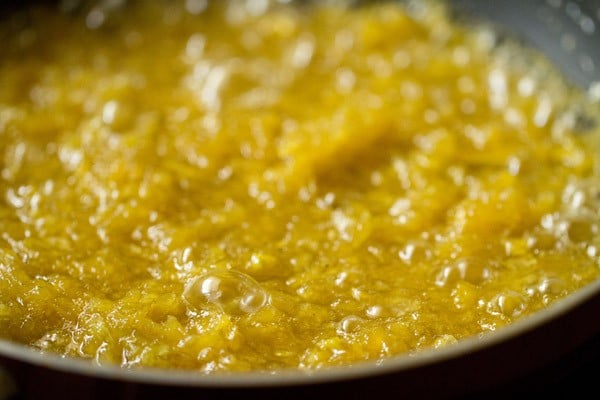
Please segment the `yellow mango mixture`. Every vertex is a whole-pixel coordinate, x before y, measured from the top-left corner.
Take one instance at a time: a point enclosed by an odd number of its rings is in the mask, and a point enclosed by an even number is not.
[[[331,2],[165,0],[88,3],[67,1],[21,9],[2,17],[0,56],[0,337],[44,351],[126,368],[149,367],[215,372],[321,368],[389,357],[442,346],[499,329],[548,306],[599,278],[600,181],[593,142],[598,107],[562,80],[542,57],[500,38],[486,25],[457,23],[439,2]]]

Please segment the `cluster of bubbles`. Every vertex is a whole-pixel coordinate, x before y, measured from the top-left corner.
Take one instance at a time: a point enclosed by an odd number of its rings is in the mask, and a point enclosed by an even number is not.
[[[237,316],[254,313],[270,303],[270,296],[266,290],[262,288],[258,282],[248,275],[238,271],[222,269],[224,270],[214,270],[191,279],[185,287],[183,295],[185,300],[194,308],[199,311],[205,310],[215,306],[221,311],[230,315]]]

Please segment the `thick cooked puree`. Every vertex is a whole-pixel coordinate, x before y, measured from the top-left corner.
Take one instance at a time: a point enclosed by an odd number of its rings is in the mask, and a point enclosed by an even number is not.
[[[126,8],[113,1],[92,8],[62,1],[63,10],[39,6],[7,16],[0,29],[0,275],[0,336],[45,351],[130,367],[161,367],[209,372],[317,368],[379,358],[441,346],[498,329],[546,307],[599,277],[598,180],[592,148],[574,131],[593,124],[582,116],[585,101],[538,56],[522,51],[484,26],[463,27],[453,22],[438,3],[382,3],[348,7],[336,1],[299,6],[282,1],[130,1]]]

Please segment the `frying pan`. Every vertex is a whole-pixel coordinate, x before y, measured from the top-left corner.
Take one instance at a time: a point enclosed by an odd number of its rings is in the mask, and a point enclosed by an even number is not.
[[[21,345],[0,340],[0,399],[57,398],[122,399],[181,398],[364,398],[368,397],[463,398],[485,397],[490,398],[522,397],[536,395],[571,396],[586,390],[594,390],[594,373],[600,368],[600,279],[545,310],[505,328],[489,336],[464,340],[454,345],[413,355],[393,357],[386,360],[311,372],[252,373],[206,376],[195,373],[158,370],[131,371],[113,367],[99,367],[80,360],[68,359],[40,353]],[[575,85],[589,91],[600,100],[600,0],[567,1],[563,0],[454,0],[449,2],[458,17],[476,17],[492,22],[502,31],[540,50]],[[0,6],[0,19],[27,6],[31,1],[18,1]]]

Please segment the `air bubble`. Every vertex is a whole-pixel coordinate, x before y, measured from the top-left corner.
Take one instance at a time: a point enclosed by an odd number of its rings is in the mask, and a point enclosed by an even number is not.
[[[589,35],[590,35],[594,34],[596,27],[594,22],[593,19],[588,16],[582,16],[581,20],[580,18],[579,24],[583,32]]]
[[[269,6],[269,1],[267,0],[247,0],[246,5],[246,9],[249,14],[253,16],[259,16],[263,14],[268,10]]]
[[[521,160],[517,157],[513,156],[508,159],[508,161],[507,166],[509,174],[513,176],[517,176],[519,173],[521,169]]]
[[[586,254],[591,258],[596,258],[598,254],[598,250],[596,246],[592,245],[589,245],[586,249]]]
[[[339,237],[344,241],[358,245],[366,239],[370,233],[370,214],[365,210],[348,210],[349,212],[344,211],[340,209],[335,209],[331,215],[331,219],[332,227],[336,230]]]
[[[524,97],[528,97],[531,96],[534,92],[536,87],[536,83],[535,80],[530,77],[525,77],[519,80],[517,88],[520,95]]]
[[[434,342],[434,348],[438,348],[443,347],[457,343],[459,341],[452,335],[446,334],[437,337]]]
[[[346,271],[342,271],[342,272],[338,274],[335,280],[335,284],[338,286],[342,286],[348,277],[348,273]]]
[[[207,0],[186,0],[185,5],[186,11],[192,15],[196,15],[200,14],[207,8],[208,2]]]
[[[510,107],[511,108],[507,108],[504,114],[504,118],[507,123],[514,127],[523,128],[525,124],[525,117],[522,112],[514,108]]]
[[[195,308],[199,310],[205,309],[210,305],[216,305],[224,312],[231,315],[241,315],[255,313],[270,302],[270,295],[263,289],[259,283],[249,276],[240,272],[231,270],[222,270],[220,271],[212,271],[206,274],[193,279],[187,284],[183,294],[184,298]]]
[[[503,315],[509,317],[516,317],[522,314],[526,308],[526,299],[520,294],[516,292],[511,291],[495,296],[487,305],[487,312],[493,315]]]
[[[507,103],[508,99],[507,86],[508,86],[507,79],[506,75],[504,71],[499,69],[495,69],[490,72],[488,79],[488,83],[490,91],[490,102],[493,108],[498,109],[505,107]]]
[[[294,68],[301,69],[306,68],[310,63],[313,57],[315,49],[314,37],[306,35],[298,40],[292,48],[290,56],[290,63]]]
[[[543,215],[540,221],[541,226],[545,229],[547,230],[551,230],[554,228],[555,224],[555,216],[552,214],[546,214],[544,215]]]
[[[113,100],[111,100],[104,104],[102,111],[102,122],[113,129],[118,131],[126,129],[132,126],[135,114],[130,106],[126,104]]]
[[[105,14],[101,9],[95,8],[88,13],[88,14],[86,18],[86,26],[90,29],[96,29],[100,27],[104,23],[105,19]]]
[[[355,333],[359,331],[363,323],[363,319],[354,315],[350,315],[341,320],[338,326],[337,331],[339,335],[345,335]]]
[[[537,286],[539,293],[546,295],[557,295],[564,291],[567,287],[565,282],[561,279],[557,278],[552,278],[548,277],[541,280],[541,282]]]
[[[340,68],[336,73],[336,86],[337,90],[341,93],[347,93],[351,92],[354,87],[356,83],[356,77],[354,73],[351,69],[345,68]]]
[[[569,214],[580,215],[585,215],[590,211],[595,212],[600,206],[600,181],[596,179],[586,179],[582,180],[576,181],[567,185],[562,194],[562,202],[565,209]]]
[[[471,56],[469,50],[462,46],[454,49],[452,55],[452,59],[455,65],[460,66],[465,66],[469,64]]]
[[[475,38],[477,47],[479,47],[479,49],[487,51],[492,49],[496,43],[498,39],[495,32],[491,29],[481,29],[477,31],[477,35]]]
[[[188,40],[186,44],[185,53],[186,57],[190,59],[188,60],[198,61],[203,55],[206,43],[206,39],[204,35],[198,33],[194,33],[196,34],[191,35]]]
[[[534,124],[538,127],[543,127],[547,124],[553,110],[553,106],[551,100],[543,96],[540,100],[535,110],[533,120]]]
[[[399,255],[400,259],[407,263],[411,261],[413,255],[415,250],[415,245],[411,243],[408,243],[403,249],[399,251]]]
[[[588,89],[588,94],[591,100],[596,102],[600,102],[600,81],[596,81],[592,83]]]
[[[411,200],[407,198],[398,198],[393,204],[388,211],[389,215],[393,217],[398,217],[404,214],[409,212],[411,209]]]
[[[382,306],[378,305],[374,305],[367,308],[365,314],[370,318],[376,318],[382,316],[383,312],[384,311]]]
[[[435,284],[440,287],[456,284],[459,280],[463,280],[473,284],[479,284],[486,280],[491,276],[491,272],[486,266],[481,263],[475,262],[471,260],[460,260],[452,264],[444,266],[436,277]]]
[[[407,264],[413,263],[428,259],[431,257],[431,250],[427,247],[425,243],[420,241],[409,241],[403,248],[399,250],[398,255],[401,260]]]

